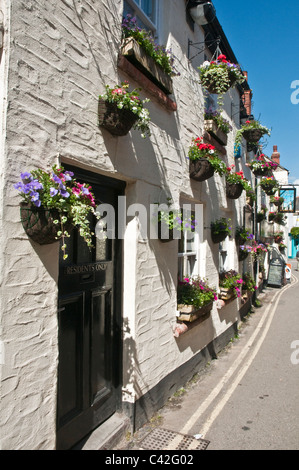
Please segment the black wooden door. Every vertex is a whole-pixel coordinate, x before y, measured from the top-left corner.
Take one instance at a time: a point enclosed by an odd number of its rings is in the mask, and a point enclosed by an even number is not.
[[[117,235],[114,239],[94,237],[94,248],[90,250],[75,229],[67,240],[67,260],[60,259],[59,280],[58,330],[59,351],[57,421],[57,449],[69,449],[76,443],[113,414],[117,409],[121,379],[121,326],[121,250]],[[124,185],[120,182],[67,167],[75,173],[77,181],[91,183],[97,204],[104,203],[113,206],[117,218],[117,197],[123,193]],[[91,223],[95,227],[98,221],[92,217]]]

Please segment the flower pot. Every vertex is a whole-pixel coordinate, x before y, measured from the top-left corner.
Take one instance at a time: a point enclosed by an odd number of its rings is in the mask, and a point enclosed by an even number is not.
[[[226,146],[227,144],[227,134],[226,134],[219,128],[214,120],[210,119],[211,120],[205,120],[204,123],[205,130],[210,134],[222,145]]]
[[[228,233],[226,232],[221,232],[216,234],[213,232],[211,232],[211,235],[213,243],[219,243],[225,240],[225,239],[228,235]]]
[[[99,126],[104,128],[109,131],[112,135],[119,136],[123,136],[127,134],[138,119],[138,116],[128,109],[123,108],[121,109],[118,108],[116,103],[111,103],[102,99],[99,99],[98,110]]]
[[[264,132],[262,130],[258,129],[248,129],[243,132],[243,137],[249,142],[255,143],[259,142],[260,138],[264,135]]]
[[[226,196],[230,199],[238,199],[241,195],[243,191],[243,188],[242,184],[238,183],[228,183],[227,181],[226,186]]]
[[[210,178],[214,175],[214,170],[211,164],[207,158],[200,158],[199,160],[193,161],[190,160],[189,166],[189,170],[190,178],[191,178],[197,181],[202,181],[206,180]]]
[[[213,305],[213,301],[212,301],[207,304],[199,308],[192,305],[184,305],[182,304],[178,305],[178,309],[180,312],[179,318],[177,319],[181,321],[192,322],[203,316],[207,314],[211,311]]]
[[[59,220],[59,212],[56,210],[51,210],[40,207],[39,208],[29,203],[20,203],[20,211],[21,221],[24,229],[29,238],[41,245],[51,244],[59,240],[56,233],[61,230],[60,224],[54,224],[54,220]],[[65,225],[65,229],[70,232],[73,228],[73,224],[69,222]]]

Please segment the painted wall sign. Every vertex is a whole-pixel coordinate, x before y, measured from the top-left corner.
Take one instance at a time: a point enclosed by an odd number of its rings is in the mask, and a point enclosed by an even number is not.
[[[64,274],[67,275],[77,274],[90,273],[98,271],[105,271],[107,267],[107,264],[103,263],[93,263],[95,264],[77,265],[69,266],[64,269]]]
[[[284,200],[281,206],[280,207],[279,211],[282,212],[294,213],[296,210],[296,189],[294,188],[280,188],[279,195],[279,196],[284,198]]]

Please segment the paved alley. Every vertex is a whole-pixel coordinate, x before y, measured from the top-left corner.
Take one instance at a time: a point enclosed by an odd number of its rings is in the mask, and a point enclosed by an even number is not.
[[[153,421],[137,432],[133,439],[122,448],[129,449],[143,449],[154,428],[162,435],[166,430],[191,436],[204,444],[208,441],[207,450],[297,450],[299,446],[299,274],[295,269],[295,262],[292,262],[292,281],[281,289],[269,287],[264,290],[259,297],[262,303],[261,307],[254,310],[241,327],[238,336],[219,356],[206,367],[205,371],[176,393],[152,420]],[[174,447],[168,446],[168,449],[176,449],[174,442]]]

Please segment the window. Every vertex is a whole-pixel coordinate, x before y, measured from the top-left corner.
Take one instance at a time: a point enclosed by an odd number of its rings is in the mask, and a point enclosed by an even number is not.
[[[139,27],[147,29],[153,32],[153,36],[156,34],[157,22],[157,6],[158,0],[124,0],[124,5],[123,16],[130,14],[136,17]]]
[[[198,234],[194,233],[192,238],[190,240],[190,233],[184,234],[179,241],[178,266],[178,276],[179,280],[183,280],[184,276],[196,276],[198,271],[197,267],[198,251]]]
[[[203,275],[204,260],[200,258],[201,251],[200,250],[200,242],[203,236],[203,207],[200,203],[195,205],[195,211],[189,209],[189,205],[183,204],[183,207],[187,214],[190,214],[196,222],[196,228],[194,232],[183,232],[182,238],[179,240],[178,249],[178,279],[182,281],[185,276],[194,276]],[[186,216],[189,218],[189,215]]]

